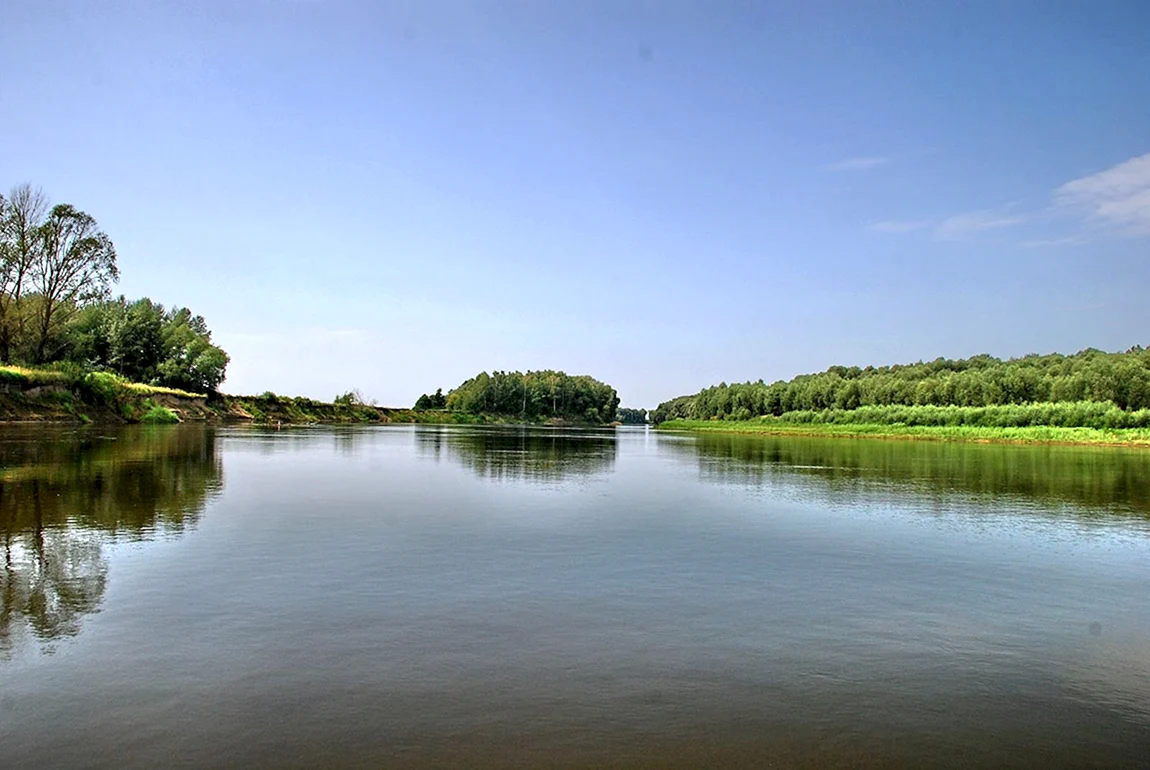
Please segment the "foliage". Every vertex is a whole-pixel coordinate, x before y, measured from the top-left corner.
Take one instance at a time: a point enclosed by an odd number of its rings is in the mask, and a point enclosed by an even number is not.
[[[149,404],[146,412],[140,417],[140,422],[144,423],[163,424],[172,424],[181,422],[179,418],[174,411],[161,405],[153,404]]]
[[[142,394],[162,394],[195,399],[205,398],[206,394],[200,393],[193,393],[179,389],[160,386],[152,386],[139,383],[123,382],[121,384],[123,388],[129,391]]]
[[[438,388],[433,395],[423,394],[417,400],[414,406],[414,410],[442,410],[447,408],[447,396],[443,394],[442,388]]]
[[[118,372],[130,380],[184,391],[215,392],[222,381],[228,360],[227,354],[211,343],[211,335],[202,316],[193,316],[186,307],[169,310],[147,298],[131,302],[120,296],[114,300],[91,305],[79,313],[71,328],[71,343],[68,354],[71,360],[82,362],[91,367]]]
[[[1106,402],[1044,403],[982,407],[936,406],[867,406],[852,410],[799,411],[786,413],[777,418],[764,416],[760,421],[796,424],[858,424],[928,426],[1020,427],[1035,426],[1085,427],[1103,429],[1142,428],[1150,427],[1150,409],[1128,411]]]
[[[39,229],[50,207],[43,193],[27,184],[14,187],[7,199],[0,194],[0,361],[11,361],[13,345],[24,335],[27,317],[24,299],[27,293],[34,290],[32,286],[32,269],[41,245]]]
[[[762,381],[728,385],[724,383],[659,404],[652,417],[657,424],[670,419],[744,419],[767,415],[780,416],[791,412],[836,410],[849,411],[864,407],[894,406],[977,407],[1047,403],[1102,402],[1126,411],[1150,408],[1150,351],[1137,345],[1124,353],[1108,353],[1090,348],[1073,355],[1032,355],[1005,361],[985,355],[955,361],[941,358],[927,363],[866,368],[834,366],[825,371],[767,385]]]
[[[7,385],[16,385],[22,387],[28,382],[28,378],[25,373],[13,367],[0,367],[0,383]]]
[[[560,371],[543,371],[482,373],[466,381],[450,392],[446,398],[446,409],[467,413],[515,416],[525,420],[556,419],[580,422],[600,423],[612,420],[618,407],[619,400],[614,388],[586,375],[572,376]]]
[[[648,418],[648,413],[646,409],[638,409],[619,407],[616,412],[616,420],[624,424],[631,425],[642,425],[647,424]]]
[[[32,360],[38,364],[56,357],[52,345],[60,338],[60,331],[80,308],[107,295],[110,284],[119,279],[115,249],[107,235],[98,229],[93,217],[67,204],[58,204],[52,208],[45,220],[35,231],[36,244],[29,273],[36,300],[31,320],[34,338]]]
[[[1145,445],[1150,446],[1150,428],[1109,429],[1036,425],[1021,427],[994,427],[971,425],[931,425],[823,423],[787,423],[777,417],[744,421],[727,421],[675,419],[664,422],[659,427],[666,430],[687,430],[705,432],[842,437],[898,438],[932,440],[988,442]]]
[[[64,371],[49,370],[9,365],[0,367],[0,382],[24,388],[46,385],[68,385],[71,381]]]
[[[224,379],[229,357],[222,349],[212,344],[210,332],[203,317],[192,313],[186,308],[176,308],[166,313],[164,337],[166,357],[159,367],[158,383],[176,388],[212,393],[217,391]]]
[[[100,230],[92,216],[67,204],[50,205],[43,193],[26,184],[15,187],[7,197],[0,196],[0,361],[43,364],[70,362],[91,369],[113,372],[133,381],[176,390],[215,393],[223,381],[228,360],[227,353],[213,344],[205,320],[184,307],[169,310],[147,298],[134,301],[108,299],[109,286],[119,278],[115,249],[109,237]]]
[[[78,381],[76,389],[85,402],[97,405],[112,407],[120,403],[120,396],[122,385],[121,381],[116,375],[105,372],[92,372]]]
[[[351,407],[368,405],[365,399],[359,389],[353,389],[335,397],[332,403],[338,406]]]

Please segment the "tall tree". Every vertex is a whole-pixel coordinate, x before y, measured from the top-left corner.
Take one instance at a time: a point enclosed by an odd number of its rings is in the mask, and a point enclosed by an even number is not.
[[[26,183],[14,187],[7,198],[0,194],[0,361],[9,362],[12,358],[12,350],[24,327],[23,298],[28,288],[38,249],[42,247],[40,231],[48,210],[48,200],[41,190]]]
[[[93,217],[65,203],[53,207],[46,220],[36,231],[40,244],[34,252],[31,274],[39,299],[35,314],[35,363],[47,361],[49,341],[79,308],[90,302],[107,297],[111,283],[119,279],[115,249],[109,237],[99,230]]]
[[[138,382],[152,382],[157,376],[157,369],[168,353],[164,335],[164,324],[165,318],[163,306],[143,298],[127,305],[121,297],[119,305],[124,310],[116,316],[110,330],[110,364],[113,369],[129,379]]]
[[[167,358],[158,366],[158,382],[168,386],[196,392],[216,392],[224,379],[229,357],[223,350],[211,343],[211,333],[203,317],[192,313],[186,308],[173,308],[164,317],[163,335]]]

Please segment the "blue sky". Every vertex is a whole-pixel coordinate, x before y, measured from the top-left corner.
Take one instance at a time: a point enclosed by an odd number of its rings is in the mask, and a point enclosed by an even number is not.
[[[1021,2],[874,3],[502,2],[68,2],[18,1],[6,5],[0,40],[0,188],[28,181],[94,215],[117,245],[122,277],[116,291],[194,308],[233,358],[224,390],[332,396],[354,387],[385,404],[406,405],[424,391],[450,387],[481,370],[556,368],[593,375],[616,386],[626,405],[647,406],[721,380],[778,379],[836,364],[879,364],[986,353],[1002,356],[1150,343],[1150,2]]]

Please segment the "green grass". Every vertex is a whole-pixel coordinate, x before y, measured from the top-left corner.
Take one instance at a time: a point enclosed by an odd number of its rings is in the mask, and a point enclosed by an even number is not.
[[[122,392],[120,379],[114,375],[102,372],[94,372],[81,377],[75,384],[77,391],[85,402],[111,408],[117,407],[123,401],[120,397]]]
[[[114,381],[123,387],[133,392],[145,395],[164,394],[188,398],[206,398],[205,394],[194,393],[178,389],[132,382],[110,372],[94,372],[79,376],[64,369],[50,368],[34,368],[12,365],[0,365],[0,382],[18,383],[26,387],[45,385],[64,385],[73,380],[96,376]]]
[[[170,395],[187,398],[203,399],[207,397],[206,394],[193,393],[179,389],[131,382],[121,379],[120,384],[125,388],[135,393],[147,395],[155,395],[159,394]]]
[[[12,365],[1,365],[0,370],[0,381],[19,385],[25,388],[47,385],[68,385],[77,380],[89,380],[94,378],[102,383],[114,382],[120,387],[137,394],[146,395],[164,394],[187,398],[206,398],[206,394],[198,394],[178,389],[132,382],[110,372],[95,372],[79,375],[62,369],[48,368],[34,368]]]
[[[91,418],[82,411],[85,407],[94,407],[99,412],[106,410],[129,422],[169,423],[181,421],[173,410],[155,403],[151,396],[166,396],[202,400],[207,396],[177,389],[131,382],[114,373],[101,371],[87,371],[76,365],[63,364],[58,366],[35,368],[5,365],[0,367],[0,385],[14,391],[14,406],[18,414],[23,403],[32,415],[41,414],[45,406],[85,422],[90,422]],[[45,391],[29,393],[40,386],[49,386]]]
[[[168,424],[179,423],[180,419],[174,411],[166,407],[152,403],[148,407],[147,411],[140,417],[140,422],[150,424]]]
[[[658,425],[658,429],[747,434],[917,439],[926,440],[1019,443],[1112,444],[1150,447],[1150,428],[1102,428],[1047,426],[1002,427],[967,425],[918,425],[843,423],[803,423],[787,422],[779,418],[762,418],[747,421],[671,420]]]
[[[1083,401],[1079,402],[1044,402],[976,407],[919,405],[863,406],[852,410],[838,409],[792,411],[776,417],[758,418],[793,424],[849,424],[927,426],[968,426],[1006,428],[1044,426],[1109,429],[1136,428],[1150,428],[1150,410],[1124,410],[1110,402]]]
[[[12,365],[2,365],[0,369],[0,382],[15,384],[27,388],[45,385],[65,384],[68,376],[63,372],[52,369],[46,369],[30,368]]]

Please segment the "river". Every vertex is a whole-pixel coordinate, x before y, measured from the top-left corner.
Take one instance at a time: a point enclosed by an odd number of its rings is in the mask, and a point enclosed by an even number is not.
[[[0,430],[0,599],[0,765],[11,767],[275,766],[280,767],[1140,767],[1150,755],[1150,450],[951,444],[925,442],[671,434],[649,431],[440,426],[261,429],[185,426],[123,428],[10,426]]]

